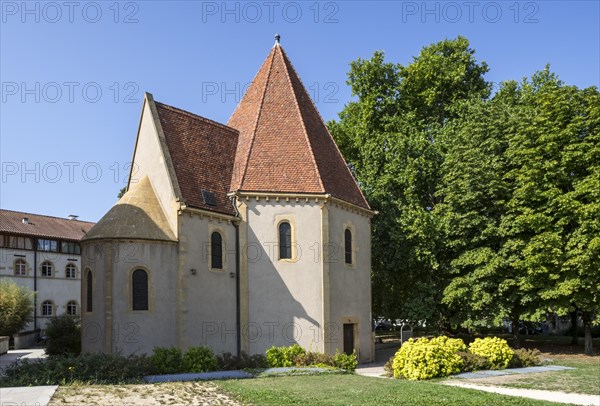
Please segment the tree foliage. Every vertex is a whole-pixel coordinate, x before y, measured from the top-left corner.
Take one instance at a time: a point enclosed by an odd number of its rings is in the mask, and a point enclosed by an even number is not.
[[[493,96],[483,76],[489,70],[485,62],[478,62],[466,38],[459,37],[426,47],[407,66],[386,62],[383,52],[377,51],[371,59],[353,61],[347,80],[356,99],[344,107],[339,120],[328,124],[373,208],[380,213],[373,218],[373,311],[386,317],[456,323],[470,328],[495,325],[508,318],[516,326],[519,319],[540,320],[549,312],[563,314],[581,310],[589,333],[600,302],[600,98],[596,88],[581,89],[563,84],[547,67],[526,80],[504,82]]]
[[[0,280],[0,336],[10,336],[15,334],[24,329],[28,322],[32,321],[33,307],[33,303],[34,293],[24,287],[20,287],[10,280]]]
[[[374,309],[376,313],[413,320],[437,320],[442,318],[441,299],[446,280],[444,244],[440,221],[436,214],[436,207],[440,202],[437,197],[443,159],[443,143],[438,139],[443,123],[455,115],[453,103],[463,99],[480,99],[489,94],[489,85],[482,76],[487,70],[485,63],[477,63],[467,40],[460,37],[425,47],[409,66],[385,62],[383,52],[377,51],[371,59],[352,62],[348,82],[358,100],[348,104],[340,114],[340,121],[329,123],[329,128],[352,167],[373,208],[380,212],[373,220],[373,281]]]

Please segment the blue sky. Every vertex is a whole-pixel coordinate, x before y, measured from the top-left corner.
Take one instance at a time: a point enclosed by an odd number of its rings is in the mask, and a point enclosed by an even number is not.
[[[548,63],[564,82],[581,87],[600,86],[600,9],[598,1],[326,1],[259,1],[255,2],[189,1],[151,1],[43,2],[1,1],[0,52],[0,80],[3,88],[0,109],[0,208],[64,217],[75,213],[85,220],[96,221],[115,203],[118,190],[125,185],[145,90],[153,94],[155,99],[225,123],[274,43],[274,33],[281,33],[281,42],[326,121],[335,118],[352,96],[345,82],[350,61],[370,57],[375,50],[385,50],[387,60],[407,64],[422,47],[445,38],[468,37],[479,61],[486,61],[491,69],[486,78],[493,83],[530,76]]]

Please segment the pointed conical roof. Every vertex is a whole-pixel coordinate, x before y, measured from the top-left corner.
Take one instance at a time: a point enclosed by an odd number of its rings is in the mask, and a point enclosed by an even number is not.
[[[169,241],[177,241],[165,215],[156,196],[149,178],[145,176],[137,184],[133,184],[127,192],[111,209],[107,214],[100,219],[83,238],[82,241],[97,239],[135,239]]]
[[[227,124],[239,131],[234,170],[230,190],[272,192],[305,193],[329,193],[333,196],[363,208],[370,209],[334,141],[282,47],[277,43],[268,56]]]

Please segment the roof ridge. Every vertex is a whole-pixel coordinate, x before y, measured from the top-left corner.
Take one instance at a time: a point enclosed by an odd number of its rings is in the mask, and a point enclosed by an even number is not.
[[[314,110],[320,119],[324,126],[328,134],[332,138],[335,149],[343,161],[347,171],[355,183],[362,197],[368,208],[370,208],[369,204],[357,181],[349,167],[346,160],[341,152],[338,147],[337,143],[329,131],[325,122],[314,102],[309,94],[308,99],[312,106]],[[290,69],[295,73],[295,75],[303,88],[306,89],[303,83],[301,78],[295,70],[285,51],[281,48],[282,52],[289,64]],[[315,159],[309,137],[309,144],[311,151],[312,157],[318,171],[318,166]],[[319,179],[324,191],[325,189],[321,177],[319,175]],[[304,122],[304,117],[301,115],[303,121],[303,125],[308,138],[308,133],[306,130]]]
[[[248,150],[248,152],[244,160],[243,171],[242,176],[239,181],[239,185],[237,189],[241,188],[244,182],[247,171],[248,161],[253,149],[255,138],[256,140],[256,130],[258,126],[259,121],[262,114],[262,110],[269,81],[271,75],[274,62],[275,54],[275,48],[270,53],[271,59],[268,73],[265,82],[261,97],[260,105],[258,109],[258,113],[252,130],[251,132],[252,136]],[[241,104],[239,102],[238,106]]]
[[[302,124],[302,126],[306,142],[307,142],[310,153],[311,160],[314,166],[318,181],[323,191],[326,190],[317,164],[312,146],[305,123],[305,119],[300,108],[298,99],[299,95],[297,95],[292,82],[290,75],[289,69],[291,69],[300,82],[302,86],[304,86],[299,78],[297,72],[293,68],[291,62],[285,53],[282,47],[280,45],[276,47],[280,50],[282,56],[285,69],[285,73],[294,96],[294,103]]]
[[[61,217],[48,215],[19,211],[7,209],[0,209],[0,213],[5,212],[9,212],[36,216],[50,218],[67,221],[70,222],[77,222],[95,224],[94,222],[90,221],[80,220],[76,219],[72,219]]]
[[[195,119],[198,119],[210,123],[239,134],[238,130],[232,127],[227,126],[226,124],[220,123],[216,121],[193,113],[183,109],[166,104],[155,100],[154,102],[162,107],[166,108],[175,112],[181,113]]]

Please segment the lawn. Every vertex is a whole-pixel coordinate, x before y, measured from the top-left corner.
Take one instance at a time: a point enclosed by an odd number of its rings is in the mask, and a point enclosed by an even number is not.
[[[288,376],[240,380],[219,381],[214,383],[240,401],[257,405],[380,405],[387,404],[400,405],[492,405],[496,406],[509,405],[556,405],[556,403],[544,402],[453,387],[427,382],[415,382],[367,377],[357,375],[348,374],[344,375],[296,376]]]
[[[549,390],[594,395],[600,395],[600,356],[596,356],[592,357],[583,355],[543,353],[541,358],[552,359],[552,362],[545,362],[544,365],[558,365],[576,368],[572,370],[555,371],[540,373],[512,375],[475,379],[463,380],[466,382],[477,384],[532,389]]]

